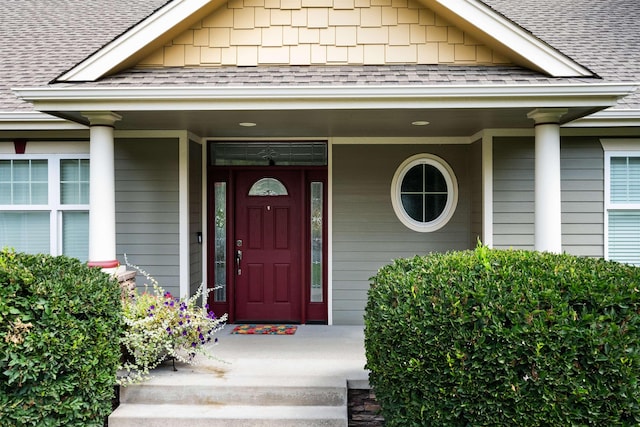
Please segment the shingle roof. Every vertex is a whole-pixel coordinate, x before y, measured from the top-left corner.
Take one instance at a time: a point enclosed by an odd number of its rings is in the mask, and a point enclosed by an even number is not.
[[[169,0],[1,0],[0,8],[0,111],[32,110],[31,105],[19,100],[11,90],[11,87],[42,86],[72,67],[153,12]]]
[[[131,69],[113,76],[107,77],[97,82],[82,83],[83,86],[167,86],[207,85],[226,86],[293,85],[388,85],[392,84],[411,85],[506,84],[547,84],[589,82],[594,78],[577,78],[563,79],[551,78],[534,71],[514,66],[458,66],[436,65],[375,65],[349,66],[337,65],[335,66],[296,66],[236,67],[166,68],[143,68]]]
[[[103,79],[99,82],[82,84],[94,86],[119,85],[153,86],[164,85],[231,85],[416,84],[547,84],[590,81],[635,82],[640,79],[640,2],[634,0],[483,0],[486,4],[600,76],[603,80],[590,78],[557,79],[517,67],[427,66],[404,65],[382,66],[243,67],[132,69]],[[30,111],[32,106],[17,99],[10,87],[43,86],[155,11],[170,0],[3,0],[0,4],[0,59],[0,111]],[[640,94],[626,98],[618,105],[622,108],[640,108]]]
[[[619,82],[640,82],[640,1],[633,0],[483,0],[487,5],[529,31],[534,35],[594,72],[606,81]],[[640,108],[640,92],[620,101],[618,108]]]

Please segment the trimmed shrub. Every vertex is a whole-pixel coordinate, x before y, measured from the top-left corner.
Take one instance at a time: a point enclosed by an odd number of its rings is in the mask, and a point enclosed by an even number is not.
[[[111,408],[117,369],[120,359],[121,306],[119,285],[116,280],[94,268],[90,268],[71,258],[16,253],[5,250],[0,252],[0,426],[103,426]]]
[[[627,426],[640,424],[640,268],[602,260],[535,252],[491,250],[480,246],[476,250],[402,259],[382,268],[372,280],[365,316],[365,346],[370,379],[388,426],[491,426],[502,425],[525,426]]]

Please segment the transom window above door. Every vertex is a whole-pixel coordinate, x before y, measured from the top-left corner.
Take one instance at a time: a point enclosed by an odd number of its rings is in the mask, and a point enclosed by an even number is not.
[[[394,176],[391,187],[391,195],[393,208],[397,216],[403,224],[414,231],[425,232],[435,231],[443,227],[452,217],[457,204],[458,192],[457,180],[450,166],[442,159],[436,156],[428,154],[418,154],[407,159],[399,166]]]
[[[327,146],[325,141],[247,141],[230,142],[223,141],[211,143],[210,158],[211,165],[218,166],[327,166]]]

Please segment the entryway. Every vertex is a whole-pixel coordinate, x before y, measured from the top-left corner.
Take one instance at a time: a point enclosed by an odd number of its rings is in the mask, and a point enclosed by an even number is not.
[[[109,425],[115,427],[148,426],[253,426],[312,427],[329,426],[344,427],[348,426],[347,395],[348,389],[369,390],[368,372],[365,368],[364,332],[362,326],[339,326],[305,325],[299,327],[295,335],[230,335],[231,326],[219,333],[219,345],[211,347],[211,353],[222,361],[203,359],[196,366],[177,364],[178,371],[174,372],[170,363],[151,372],[152,378],[147,382],[121,389],[121,405],[109,419]]]
[[[209,282],[218,288],[210,294],[209,303],[216,312],[228,312],[232,323],[256,322],[327,323],[327,220],[327,193],[326,144],[322,142],[306,142],[216,142],[210,144],[209,193]]]

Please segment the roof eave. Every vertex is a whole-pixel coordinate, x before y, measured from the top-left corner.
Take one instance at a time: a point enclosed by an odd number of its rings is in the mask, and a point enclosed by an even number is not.
[[[638,86],[631,84],[593,83],[589,84],[528,85],[465,85],[447,86],[441,85],[401,86],[258,86],[216,87],[189,86],[185,87],[120,87],[18,88],[14,90],[21,99],[33,103],[38,111],[87,111],[110,110],[130,111],[139,110],[161,111],[174,110],[216,110],[225,109],[246,110],[250,109],[271,110],[293,109],[316,110],[343,108],[363,109],[406,108],[474,108],[555,107],[594,107],[607,108],[615,105],[617,101],[635,91]]]
[[[640,127],[640,109],[607,109],[573,121],[564,125],[564,127],[581,128],[594,128],[617,127]]]
[[[16,130],[25,131],[40,131],[44,130],[49,131],[56,130],[87,130],[86,126],[44,113],[31,111],[29,112],[0,112],[0,131],[12,131]]]

